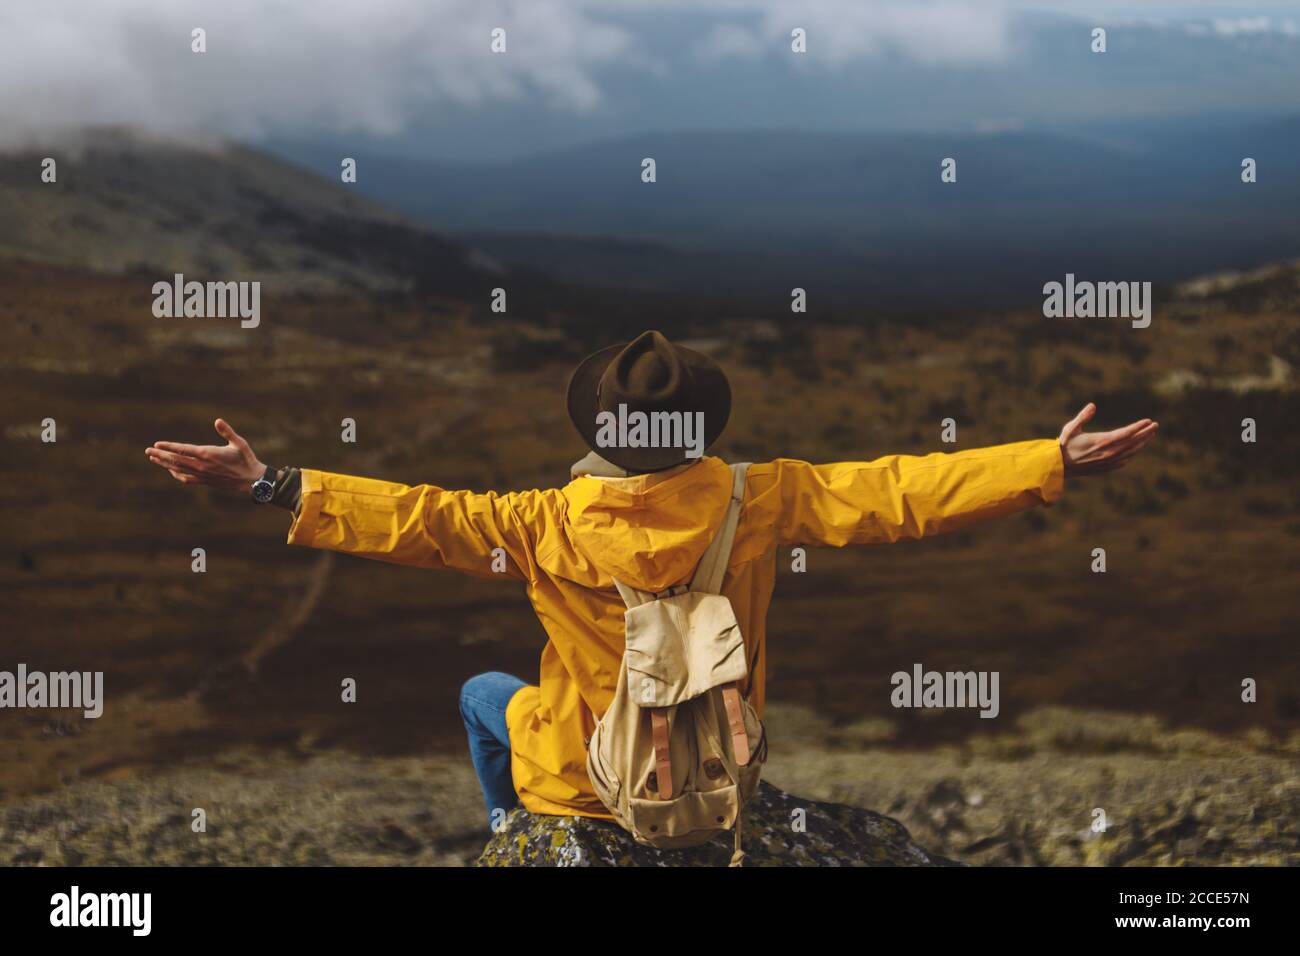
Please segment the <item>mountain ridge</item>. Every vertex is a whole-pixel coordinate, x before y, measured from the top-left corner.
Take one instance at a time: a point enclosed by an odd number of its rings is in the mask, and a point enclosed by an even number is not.
[[[1116,125],[1102,138],[1032,128],[973,134],[904,134],[687,131],[598,141],[497,163],[462,163],[373,155],[365,157],[361,191],[517,266],[548,270],[558,280],[703,295],[788,296],[792,287],[812,288],[839,301],[991,306],[1028,303],[1046,281],[1071,273],[1168,283],[1222,268],[1244,268],[1300,254],[1300,224],[1290,211],[1300,204],[1300,121],[1293,118],[1201,128],[1194,122]],[[957,159],[957,182],[942,183],[939,163],[948,156]],[[1241,182],[1242,158],[1257,160],[1258,182]],[[641,183],[641,162],[655,158],[657,182]],[[307,150],[295,158],[319,167]]]

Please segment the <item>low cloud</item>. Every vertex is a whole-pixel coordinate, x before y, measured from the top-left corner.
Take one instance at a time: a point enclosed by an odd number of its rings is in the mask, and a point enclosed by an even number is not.
[[[11,143],[56,130],[92,125],[124,125],[158,133],[201,133],[255,140],[267,133],[358,132],[383,135],[400,133],[429,108],[448,104],[487,109],[501,102],[534,101],[542,108],[581,113],[603,105],[601,73],[608,68],[644,68],[649,83],[666,68],[630,26],[634,16],[674,13],[697,17],[701,36],[678,38],[698,53],[718,61],[787,49],[793,26],[808,30],[811,62],[829,67],[891,51],[927,63],[987,62],[1006,55],[1006,6],[995,0],[697,0],[373,0],[352,4],[323,4],[315,0],[223,0],[219,3],[190,0],[7,0],[0,9],[0,135]],[[490,34],[496,26],[507,29],[507,54],[489,52]],[[207,53],[191,53],[191,29],[206,29]]]
[[[810,63],[833,67],[886,54],[898,54],[916,62],[940,65],[964,65],[1002,62],[1010,52],[1009,12],[1007,6],[994,0],[876,0],[870,3],[835,0],[773,0],[761,3],[718,4],[721,8],[750,13],[754,22],[748,25],[727,21],[712,28],[697,47],[701,59],[755,58],[789,47],[793,27],[805,29]]]
[[[47,137],[51,132],[97,125],[123,125],[154,134],[256,140],[273,132],[282,137],[318,134],[400,135],[448,106],[487,111],[509,104],[578,115],[620,108],[604,92],[616,71],[642,73],[649,95],[660,78],[702,61],[719,65],[788,56],[792,28],[806,30],[808,54],[796,62],[803,69],[833,71],[863,60],[896,58],[941,69],[1006,64],[1027,41],[1015,13],[1035,9],[1085,19],[1133,7],[1131,3],[1084,0],[362,0],[356,3],[282,0],[1,0],[0,5],[0,147]],[[1234,42],[1266,32],[1296,36],[1296,25],[1271,1],[1152,0],[1142,14],[1173,16],[1169,24],[1195,34]],[[508,53],[490,52],[491,31],[506,29]],[[191,53],[191,30],[206,29],[207,53]]]
[[[835,66],[888,54],[898,54],[917,62],[936,65],[964,65],[1002,62],[1010,53],[1011,37],[1008,8],[1000,2],[968,0],[878,0],[872,3],[847,3],[830,0],[803,2],[799,0],[776,0],[761,6],[761,31],[771,43],[788,44],[792,25],[807,29],[810,55],[818,62]]]
[[[635,60],[634,39],[624,27],[596,18],[580,3],[532,0],[515,4],[488,0],[373,0],[352,4],[322,4],[313,0],[222,0],[221,4],[191,0],[5,0],[0,15],[0,128],[14,136],[92,124],[122,124],[155,131],[206,131],[253,139],[268,132],[321,130],[398,133],[431,104],[454,103],[472,107],[532,96],[551,108],[582,111],[594,107],[602,97],[594,75],[602,65]],[[507,28],[507,54],[494,54],[488,49],[492,29]],[[207,53],[191,52],[191,31],[198,26],[206,31]]]
[[[1289,35],[1295,35],[1296,31],[1294,22],[1290,21],[1275,22],[1268,17],[1261,16],[1257,17],[1231,18],[1217,18],[1212,21],[1212,27],[1215,34],[1224,37],[1236,37],[1280,32]]]

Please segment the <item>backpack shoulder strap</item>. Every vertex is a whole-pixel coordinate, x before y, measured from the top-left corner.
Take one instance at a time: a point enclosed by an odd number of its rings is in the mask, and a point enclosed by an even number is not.
[[[613,581],[620,596],[623,600],[628,609],[632,609],[656,599],[654,594],[633,588],[614,577]]]
[[[689,590],[700,591],[716,594],[720,592],[738,524],[745,487],[745,476],[750,463],[741,463],[729,465],[732,475],[732,485],[730,501],[721,526],[699,562],[689,585]],[[614,577],[614,583],[626,606],[630,609],[657,599],[660,595],[635,589]],[[687,588],[672,588],[670,592],[679,593]]]
[[[745,489],[745,480],[749,463],[730,464],[733,480],[730,500],[722,525],[702,557],[691,580],[690,589],[714,594],[720,594],[738,525]]]

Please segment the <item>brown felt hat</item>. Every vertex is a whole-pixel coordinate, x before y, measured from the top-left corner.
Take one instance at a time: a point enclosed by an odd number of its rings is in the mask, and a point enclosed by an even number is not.
[[[687,462],[686,447],[601,447],[597,442],[599,412],[618,414],[620,404],[625,405],[627,412],[660,412],[703,413],[704,449],[713,444],[725,428],[731,408],[731,388],[720,366],[706,355],[674,344],[658,331],[644,332],[628,344],[607,347],[585,358],[571,376],[566,394],[569,417],[589,448],[611,463],[628,471],[658,471]]]

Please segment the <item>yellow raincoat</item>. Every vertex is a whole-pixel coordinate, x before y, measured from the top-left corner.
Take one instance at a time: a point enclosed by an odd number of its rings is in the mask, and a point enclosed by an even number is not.
[[[288,542],[419,567],[453,569],[485,577],[521,581],[549,639],[541,654],[539,684],[517,691],[507,709],[514,785],[528,811],[610,818],[586,778],[586,740],[612,699],[624,645],[622,604],[610,575],[644,591],[657,591],[686,582],[721,522],[730,494],[730,471],[719,458],[707,457],[669,472],[615,479],[579,477],[560,489],[477,494],[302,470],[302,505],[289,531]],[[785,458],[749,467],[740,522],[723,589],[735,608],[750,658],[748,697],[761,716],[764,708],[765,618],[774,586],[777,547],[881,543],[942,533],[1059,498],[1063,489],[1063,461],[1056,440],[1041,440],[924,457],[890,456],[867,462],[816,465]],[[502,549],[509,563],[504,575],[492,570],[494,549]]]

